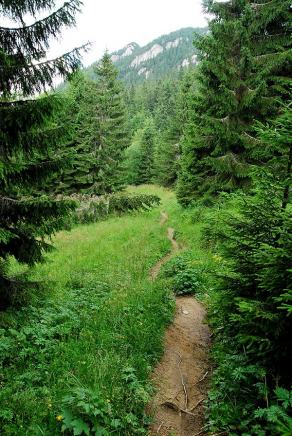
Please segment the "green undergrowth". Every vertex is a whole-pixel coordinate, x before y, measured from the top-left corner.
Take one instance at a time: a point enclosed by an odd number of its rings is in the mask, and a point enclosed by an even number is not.
[[[264,192],[253,196],[223,195],[212,208],[197,208],[193,210],[204,224],[201,233],[201,246],[213,253],[212,257],[215,261],[213,272],[209,278],[207,296],[205,300],[208,311],[208,322],[213,332],[213,342],[211,352],[214,367],[212,373],[206,412],[206,429],[213,433],[224,432],[231,436],[264,436],[277,435],[288,436],[292,434],[292,394],[287,375],[290,371],[289,356],[289,328],[284,328],[291,323],[281,304],[285,297],[279,295],[284,292],[288,274],[287,268],[288,262],[286,257],[289,249],[289,236],[282,229],[283,222],[275,212],[275,196],[268,191],[273,189],[271,184]],[[281,240],[276,239],[282,230],[284,235],[283,241],[287,244],[280,246]],[[269,270],[268,265],[273,273],[268,277]]]
[[[111,218],[107,221],[75,227],[72,231],[59,233],[54,240],[55,251],[47,255],[47,262],[34,268],[33,279],[43,281],[43,290],[35,294],[31,304],[17,311],[12,309],[0,314],[1,360],[0,426],[2,435],[39,435],[72,434],[121,435],[146,434],[149,418],[145,416],[145,406],[149,400],[151,393],[149,374],[162,353],[163,334],[173,315],[174,303],[167,279],[161,277],[153,283],[149,279],[149,269],[170,250],[170,242],[166,239],[165,228],[159,225],[160,210],[177,208],[173,194],[166,190],[152,187],[131,188],[131,192],[155,194],[162,198],[162,205],[149,211]]]
[[[226,315],[230,300],[220,284],[223,277],[229,277],[232,266],[220,249],[218,235],[224,234],[225,222],[230,214],[237,219],[240,215],[236,201],[223,197],[211,207],[198,204],[188,209],[182,209],[171,191],[154,186],[144,186],[127,188],[126,194],[158,196],[162,204],[147,211],[138,211],[97,223],[76,226],[72,231],[59,233],[53,242],[57,250],[47,255],[47,262],[34,269],[33,278],[44,283],[31,297],[31,304],[17,311],[7,311],[0,314],[1,355],[0,396],[0,415],[1,435],[31,436],[38,435],[114,435],[121,436],[147,434],[147,427],[152,419],[144,412],[153,392],[149,375],[162,354],[164,333],[174,314],[173,292],[177,295],[191,294],[202,300],[208,311],[208,322],[212,330],[213,342],[211,352],[213,368],[206,408],[205,430],[210,433],[225,432],[231,435],[291,435],[291,419],[292,395],[287,386],[271,387],[271,381],[266,369],[250,351],[248,347],[240,347],[229,326],[236,320],[233,314]],[[155,282],[149,281],[149,271],[154,264],[172,249],[166,236],[168,227],[175,228],[175,236],[181,248],[175,256],[163,266]],[[169,218],[164,224],[160,224],[160,212],[166,212]]]
[[[145,211],[160,204],[160,199],[157,195],[141,194],[137,194],[127,191],[129,192],[122,192],[101,196],[79,195],[73,195],[68,198],[73,199],[78,205],[76,210],[72,214],[74,224],[86,224],[105,220],[113,216],[120,216],[126,213],[137,211]]]

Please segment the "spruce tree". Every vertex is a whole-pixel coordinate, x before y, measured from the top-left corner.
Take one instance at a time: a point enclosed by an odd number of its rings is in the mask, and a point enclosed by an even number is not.
[[[173,130],[170,129],[167,131],[157,139],[156,144],[154,156],[154,177],[155,181],[161,185],[166,187],[170,187],[174,185],[176,181],[177,177],[178,164],[179,148],[178,140],[177,136]]]
[[[124,151],[128,144],[128,136],[127,114],[125,105],[122,85],[117,79],[118,73],[111,60],[110,56],[106,53],[95,69],[96,81],[86,79],[81,75],[77,76],[73,82],[72,86],[70,102],[68,106],[68,112],[72,118],[71,124],[72,140],[70,147],[75,153],[71,167],[65,170],[58,189],[63,189],[70,194],[78,192],[99,195],[119,191],[123,185],[122,165],[124,157]]]
[[[84,136],[80,133],[84,128],[84,124],[87,123],[88,107],[91,102],[92,96],[95,89],[92,81],[85,78],[83,73],[80,71],[74,75],[67,88],[62,93],[64,104],[57,114],[62,123],[68,125],[68,133],[67,140],[61,148],[61,153],[67,160],[68,164],[62,168],[61,175],[55,176],[53,181],[54,191],[59,194],[69,194],[85,192],[92,183],[92,177],[90,171],[92,164],[91,150],[84,147]]]
[[[180,85],[180,91],[178,95],[178,117],[182,126],[182,134],[180,140],[180,150],[178,174],[178,179],[176,191],[179,202],[186,207],[195,197],[195,185],[194,181],[198,171],[198,160],[196,155],[192,146],[192,141],[196,133],[196,127],[194,121],[196,111],[194,103],[196,101],[197,91],[197,86],[196,73],[192,70],[186,73],[182,78]]]
[[[12,256],[20,263],[32,265],[41,260],[44,252],[50,248],[48,237],[63,227],[72,204],[56,199],[45,192],[41,195],[40,191],[53,170],[57,171],[61,163],[55,148],[62,140],[65,128],[58,128],[52,120],[53,115],[60,100],[54,93],[36,97],[36,93],[40,93],[51,88],[56,74],[67,78],[80,64],[80,49],[76,49],[71,52],[52,60],[45,60],[50,38],[58,37],[63,26],[72,26],[75,22],[75,16],[79,9],[80,4],[79,0],[68,1],[56,11],[52,11],[55,1],[35,0],[0,0],[0,15],[14,21],[15,27],[0,27],[0,143],[0,288],[1,308],[17,295],[20,288],[24,286],[23,278],[11,276],[9,262]],[[36,19],[32,25],[26,26],[24,21],[28,13]],[[39,13],[47,13],[47,17],[37,20]]]
[[[218,4],[209,0],[206,4],[209,13],[213,13],[215,17],[210,25],[210,34],[202,37],[195,42],[200,51],[201,63],[198,78],[198,90],[193,103],[193,113],[194,119],[190,120],[191,125],[187,126],[183,145],[186,153],[189,157],[182,162],[187,166],[181,170],[192,175],[190,181],[192,186],[193,196],[224,190],[230,190],[244,183],[248,177],[248,173],[244,164],[245,146],[245,138],[243,134],[246,130],[252,116],[251,107],[254,101],[247,103],[248,85],[244,79],[249,76],[250,63],[249,59],[250,55],[248,43],[249,30],[242,18],[243,9],[241,1],[235,1]]]
[[[265,105],[271,105],[277,116],[279,105],[291,100],[291,68],[292,52],[291,29],[291,2],[288,0],[258,0],[248,3],[245,14],[250,16],[253,63],[253,72],[255,76],[255,82],[257,86],[263,88],[265,92]]]
[[[291,103],[283,106],[282,111],[273,122],[266,124],[258,123],[256,129],[262,152],[267,162],[267,166],[275,173],[282,184],[283,193],[282,196],[282,209],[286,209],[289,202],[291,203],[290,198],[291,190],[292,172],[292,112]]]
[[[126,160],[125,164],[127,176],[127,182],[133,184],[137,185],[145,183],[152,183],[153,181],[155,165],[154,162],[154,158],[156,139],[156,129],[152,118],[145,118],[143,127],[138,130],[134,136],[131,146],[126,150]]]
[[[257,157],[259,149],[253,130],[254,120],[263,121],[276,115],[279,99],[287,97],[288,66],[291,55],[291,42],[288,38],[289,32],[289,2],[278,0],[251,3],[247,0],[235,0],[221,3],[211,0],[206,0],[204,4],[207,12],[213,14],[214,18],[210,24],[210,34],[197,38],[196,45],[199,50],[201,60],[198,79],[198,91],[192,102],[192,117],[189,121],[184,132],[182,164],[178,195],[181,202],[186,203],[207,194],[216,194],[221,191],[229,191],[250,185],[250,166],[265,163]]]
[[[172,80],[168,79],[161,83],[158,83],[157,96],[157,102],[154,114],[154,120],[157,132],[157,136],[154,160],[154,177],[155,181],[164,186],[172,187],[175,183],[177,178],[179,147],[179,140],[182,133],[182,126],[178,117],[178,80]]]
[[[210,310],[214,331],[217,331],[217,348],[214,354],[219,364],[216,371],[215,380],[216,387],[210,396],[212,430],[225,430],[234,434],[283,434],[269,431],[272,425],[284,416],[283,410],[276,408],[280,404],[275,397],[274,390],[280,387],[291,388],[292,343],[290,334],[292,326],[291,316],[292,280],[291,262],[292,246],[292,234],[291,203],[283,209],[283,181],[276,173],[264,168],[256,171],[256,188],[250,193],[231,194],[234,208],[220,213],[220,222],[216,218],[210,227],[211,232],[205,236],[215,238],[218,254],[223,255],[225,264],[216,280],[216,290]],[[262,134],[271,140],[271,132],[267,130]],[[266,423],[264,417],[268,418]]]
[[[156,133],[154,124],[152,119],[150,118],[145,120],[145,125],[142,131],[140,139],[140,153],[139,158],[136,169],[137,177],[138,184],[149,183],[153,183],[154,167],[154,161],[155,139]]]

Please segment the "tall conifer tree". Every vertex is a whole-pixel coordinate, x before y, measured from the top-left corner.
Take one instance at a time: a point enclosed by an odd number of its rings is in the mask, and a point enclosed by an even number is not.
[[[280,0],[251,2],[247,0],[232,0],[222,3],[211,0],[204,0],[206,11],[214,16],[210,25],[210,34],[196,39],[196,45],[200,52],[201,61],[198,80],[198,91],[191,104],[193,113],[185,129],[183,145],[183,154],[178,195],[181,202],[186,204],[192,200],[200,197],[202,193],[215,194],[223,190],[228,191],[250,184],[250,164],[260,164],[264,162],[257,157],[259,146],[253,134],[253,125],[255,120],[263,121],[276,115],[279,97],[287,96],[288,70],[289,59],[291,55],[291,42],[288,38],[289,28],[289,2]]]
[[[128,176],[127,181],[130,183],[137,185],[145,183],[152,183],[155,172],[154,156],[156,140],[157,139],[155,125],[153,119],[149,117],[145,119],[144,124],[136,133],[132,143],[126,153],[126,160],[125,164]]]
[[[99,195],[117,191],[123,187],[122,165],[125,149],[128,145],[128,137],[127,116],[122,85],[117,79],[118,73],[111,60],[110,56],[106,53],[95,69],[97,80],[93,81],[86,79],[81,75],[77,76],[72,84],[71,97],[68,111],[71,116],[72,138],[71,149],[76,152],[73,158],[72,168],[65,169],[58,189],[64,190],[69,193],[79,192]]]
[[[152,119],[148,118],[145,122],[145,125],[141,133],[140,142],[140,153],[137,165],[136,171],[137,175],[137,184],[150,183],[153,181],[154,169],[154,161],[155,139],[155,127]]]
[[[157,136],[154,159],[154,180],[163,186],[171,186],[175,184],[177,177],[179,146],[179,140],[182,133],[181,123],[178,117],[178,80],[172,80],[168,79],[163,83],[158,83],[157,90],[158,97],[155,111],[154,112],[154,120],[157,131]]]
[[[0,0],[0,15],[15,22],[15,27],[0,27],[0,240],[0,289],[1,307],[5,306],[23,283],[20,279],[11,277],[9,266],[10,257],[14,256],[18,262],[30,265],[41,260],[44,252],[50,247],[46,238],[63,227],[67,214],[72,205],[63,201],[59,201],[46,194],[38,194],[46,178],[59,167],[60,162],[55,152],[56,147],[62,139],[65,129],[58,128],[51,120],[59,99],[53,94],[37,97],[35,95],[51,88],[56,75],[67,77],[79,66],[80,50],[77,49],[53,60],[46,60],[46,51],[49,45],[49,38],[55,38],[60,35],[62,27],[75,25],[75,15],[79,10],[80,0],[70,0],[57,10],[53,11],[55,1],[43,0]],[[28,13],[35,18],[41,13],[47,13],[46,17],[28,26],[24,23]]]

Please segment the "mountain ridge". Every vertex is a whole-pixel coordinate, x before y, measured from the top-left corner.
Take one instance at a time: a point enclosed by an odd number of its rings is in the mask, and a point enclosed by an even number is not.
[[[135,85],[143,82],[148,79],[159,79],[170,74],[178,74],[181,69],[197,63],[197,53],[193,43],[195,33],[200,34],[205,34],[208,28],[197,28],[187,27],[160,36],[143,46],[135,42],[131,42],[124,47],[110,54],[113,61],[119,71],[119,77],[127,86]],[[94,68],[99,61],[95,62],[85,70],[88,77],[95,79]]]

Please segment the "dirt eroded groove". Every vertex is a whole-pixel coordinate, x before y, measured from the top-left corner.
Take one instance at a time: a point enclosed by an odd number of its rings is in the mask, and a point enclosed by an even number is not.
[[[174,436],[187,436],[204,435],[203,427],[204,423],[204,406],[203,402],[207,395],[208,378],[210,371],[210,364],[208,358],[208,354],[210,343],[210,332],[208,327],[204,322],[206,314],[202,304],[190,296],[176,297],[176,311],[174,321],[166,331],[164,343],[164,355],[152,374],[152,380],[157,392],[147,410],[154,416],[154,422],[150,429],[149,435]],[[174,229],[168,227],[167,236],[172,244],[172,251],[157,263],[150,272],[151,279],[155,280],[162,266],[179,251],[180,247],[174,237]],[[162,226],[166,221],[162,215]]]
[[[175,231],[172,227],[168,227],[167,232],[167,238],[170,240],[172,247],[171,251],[168,254],[158,261],[150,271],[150,279],[154,281],[157,277],[160,271],[162,266],[167,263],[170,259],[176,255],[178,251],[183,248],[178,244],[178,243],[175,238]],[[166,222],[168,219],[168,215],[164,212],[162,212],[161,215],[160,225],[163,226]]]

